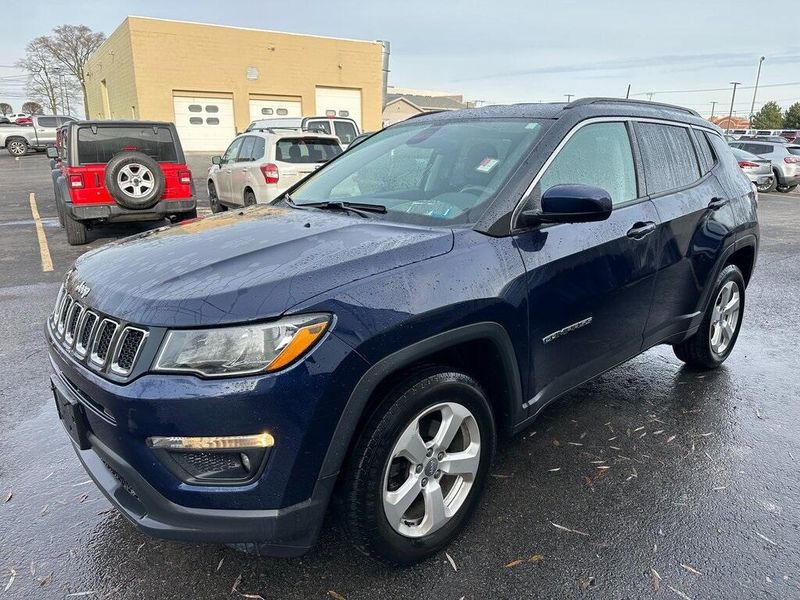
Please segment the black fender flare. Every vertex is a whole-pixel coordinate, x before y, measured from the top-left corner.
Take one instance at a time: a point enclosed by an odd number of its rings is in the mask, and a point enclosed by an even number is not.
[[[370,398],[381,382],[398,371],[433,354],[466,342],[481,340],[488,341],[494,345],[501,359],[503,372],[509,384],[503,408],[510,417],[510,429],[515,421],[525,417],[521,414],[523,401],[522,384],[513,344],[505,328],[497,322],[479,322],[443,332],[410,345],[385,357],[370,367],[361,378],[351,393],[335,429],[319,474],[319,479],[337,475],[349,450],[358,425]]]

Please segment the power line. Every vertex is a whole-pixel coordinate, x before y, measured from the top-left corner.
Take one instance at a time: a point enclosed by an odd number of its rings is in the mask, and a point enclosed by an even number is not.
[[[651,94],[664,94],[687,93],[713,92],[716,91],[730,91],[731,87],[725,87],[723,88],[686,89],[684,90],[667,90],[648,92],[643,92],[631,95],[635,96],[643,96]],[[758,86],[761,88],[766,88],[792,86],[800,85],[800,81],[793,82],[789,82],[770,84],[765,84]],[[755,86],[737,86],[737,89],[741,90],[746,89],[754,89]]]

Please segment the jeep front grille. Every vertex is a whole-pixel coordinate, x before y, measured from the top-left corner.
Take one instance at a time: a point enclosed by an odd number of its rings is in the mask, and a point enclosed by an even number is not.
[[[62,285],[51,320],[51,327],[55,338],[60,346],[93,369],[102,372],[109,371],[115,375],[125,377],[132,372],[148,337],[148,330],[122,323],[113,318],[101,316],[72,297]]]

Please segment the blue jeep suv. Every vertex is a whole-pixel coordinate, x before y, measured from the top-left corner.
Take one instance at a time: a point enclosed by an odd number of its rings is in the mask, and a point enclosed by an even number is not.
[[[499,106],[423,115],[385,129],[325,165],[273,203],[144,233],[83,255],[67,275],[46,330],[57,410],[83,465],[104,494],[131,521],[150,534],[171,539],[225,543],[262,555],[297,556],[313,546],[330,503],[357,549],[387,564],[409,564],[440,550],[461,531],[484,489],[497,440],[526,428],[551,400],[657,344],[671,344],[678,358],[702,370],[716,368],[732,353],[758,248],[757,195],[716,127],[689,110],[660,104],[608,99],[583,99],[572,103]]]

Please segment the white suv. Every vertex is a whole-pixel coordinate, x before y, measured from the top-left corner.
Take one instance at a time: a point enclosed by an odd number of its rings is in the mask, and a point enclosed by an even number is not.
[[[214,156],[208,172],[207,183],[211,210],[216,213],[230,208],[270,202],[296,183],[328,161],[342,153],[341,143],[335,136],[288,130],[273,129],[268,132],[254,131],[236,137],[222,156]]]
[[[357,123],[351,118],[336,116],[319,116],[315,117],[299,117],[269,118],[256,120],[250,123],[246,132],[257,131],[269,131],[276,128],[287,128],[324,134],[334,135],[339,138],[342,147],[346,149],[349,145],[360,133]]]

